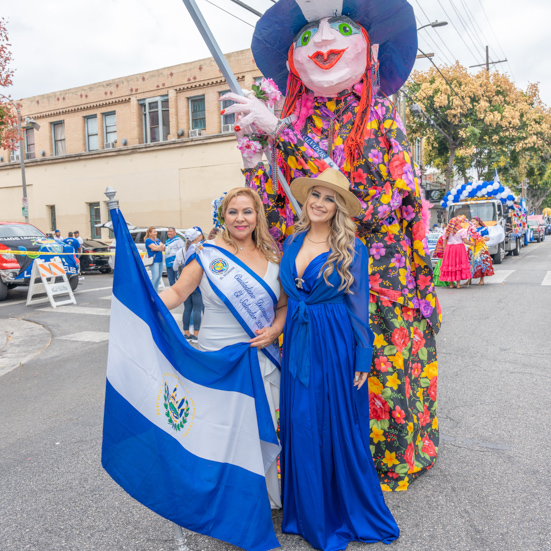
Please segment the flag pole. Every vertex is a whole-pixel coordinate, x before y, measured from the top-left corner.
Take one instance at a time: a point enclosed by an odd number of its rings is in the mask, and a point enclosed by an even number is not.
[[[182,0],[186,7],[218,66],[221,72],[233,93],[243,96],[245,96],[238,82],[213,35],[195,1],[196,0]],[[277,173],[278,180],[290,201],[295,212],[299,217],[301,212],[301,208],[298,202],[294,197],[291,192],[289,184],[279,170],[275,170],[272,166],[272,173]],[[276,162],[276,159],[272,159],[272,164]]]

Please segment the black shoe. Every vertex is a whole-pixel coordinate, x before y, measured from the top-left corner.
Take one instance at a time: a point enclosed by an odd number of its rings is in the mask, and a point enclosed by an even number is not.
[[[193,335],[192,334],[188,335],[183,334],[185,335],[183,336],[185,336],[186,340],[191,341],[193,337]]]

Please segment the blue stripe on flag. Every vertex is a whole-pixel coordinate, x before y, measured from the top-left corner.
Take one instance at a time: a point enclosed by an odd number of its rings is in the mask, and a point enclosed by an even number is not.
[[[103,436],[102,465],[117,483],[135,499],[160,515],[193,531],[222,540],[250,551],[264,551],[280,546],[274,532],[269,500],[257,498],[267,493],[265,479],[246,470],[226,463],[219,463],[198,458],[184,449],[175,439],[156,427],[119,395],[108,382],[106,389],[106,404]],[[239,530],[245,520],[248,529],[243,532]]]

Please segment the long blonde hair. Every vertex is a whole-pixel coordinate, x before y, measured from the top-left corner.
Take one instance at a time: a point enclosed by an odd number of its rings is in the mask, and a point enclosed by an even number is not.
[[[224,220],[230,203],[233,199],[239,196],[243,196],[248,197],[252,200],[257,217],[256,227],[252,234],[252,238],[257,248],[266,258],[269,261],[279,264],[280,260],[280,253],[278,248],[269,232],[267,221],[263,205],[258,193],[246,187],[236,188],[231,190],[225,195],[220,208],[221,215]],[[226,226],[224,224],[221,236],[228,245],[232,245],[238,253],[238,246],[232,238]]]
[[[354,259],[355,254],[354,241],[355,243],[356,226],[350,216],[345,203],[339,194],[336,191],[335,195],[336,211],[331,223],[328,241],[330,249],[330,253],[326,262],[320,271],[320,276],[323,272],[325,282],[332,287],[328,279],[335,269],[335,267],[341,279],[341,283],[338,289],[339,291],[343,290],[347,293],[351,293],[350,288],[354,281],[354,278],[350,271],[350,267]],[[311,226],[311,222],[307,210],[306,205],[314,187],[310,187],[300,218],[295,225],[295,235],[309,230]]]
[[[156,230],[156,228],[152,226],[146,230],[146,232],[144,240],[150,238],[150,233],[151,235],[152,231]]]

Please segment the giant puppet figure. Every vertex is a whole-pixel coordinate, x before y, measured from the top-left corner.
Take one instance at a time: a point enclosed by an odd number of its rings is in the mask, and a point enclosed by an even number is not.
[[[417,34],[413,10],[406,0],[280,0],[257,22],[252,48],[256,63],[265,76],[273,79],[287,94],[280,120],[256,97],[243,98],[232,94],[225,96],[239,103],[225,110],[243,115],[239,123],[242,128],[260,131],[273,139],[272,168],[269,173],[258,157],[244,166],[247,185],[257,190],[263,199],[272,234],[281,241],[291,233],[295,218],[289,199],[273,175],[277,169],[290,181],[303,176],[314,177],[330,166],[336,166],[349,178],[351,191],[360,199],[362,211],[355,219],[358,237],[365,243],[369,252],[370,310],[371,327],[375,335],[374,352],[369,381],[371,450],[384,490],[405,490],[411,481],[433,466],[440,440],[436,412],[437,367],[435,336],[440,326],[440,308],[436,297],[421,211],[422,202],[404,126],[389,97],[403,85],[414,63],[417,50]]]

